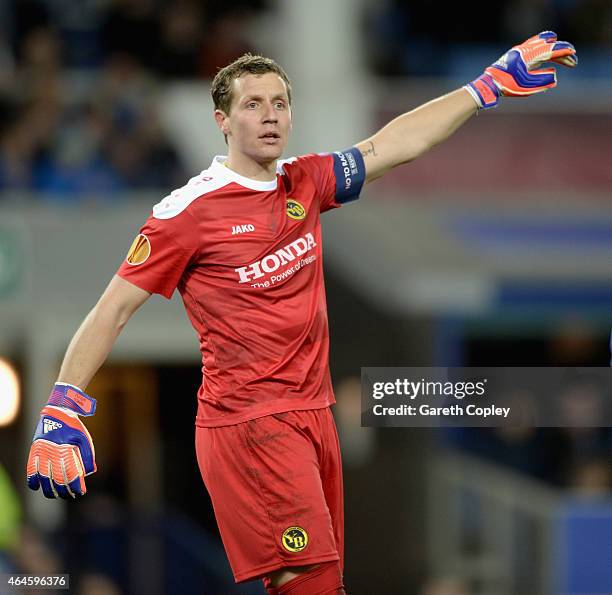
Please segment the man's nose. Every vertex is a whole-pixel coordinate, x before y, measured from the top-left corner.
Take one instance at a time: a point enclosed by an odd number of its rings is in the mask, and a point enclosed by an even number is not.
[[[274,104],[270,102],[266,104],[266,108],[264,114],[264,122],[277,122],[278,118],[277,113],[274,107]]]

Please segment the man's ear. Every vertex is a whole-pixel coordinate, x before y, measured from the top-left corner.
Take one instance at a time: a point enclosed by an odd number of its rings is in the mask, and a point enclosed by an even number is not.
[[[229,118],[227,114],[220,109],[216,109],[214,113],[215,120],[219,128],[224,135],[227,136],[230,130],[229,123]]]

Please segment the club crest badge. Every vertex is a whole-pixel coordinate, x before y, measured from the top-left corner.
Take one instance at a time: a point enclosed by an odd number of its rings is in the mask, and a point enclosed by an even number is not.
[[[302,204],[292,198],[288,198],[286,205],[286,212],[288,216],[292,219],[297,220],[303,220],[306,215],[306,211]]]
[[[285,549],[290,552],[299,552],[305,549],[308,544],[308,534],[303,528],[296,526],[292,526],[285,530],[282,535],[282,544]]]

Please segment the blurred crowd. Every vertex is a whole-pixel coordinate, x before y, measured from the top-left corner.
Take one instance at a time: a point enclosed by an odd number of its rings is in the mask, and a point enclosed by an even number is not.
[[[573,495],[598,498],[612,495],[612,430],[609,426],[610,400],[609,388],[587,373],[576,373],[556,396],[557,410],[547,412],[548,424],[556,427],[537,427],[545,425],[535,419],[539,396],[531,391],[518,389],[507,394],[510,404],[525,413],[525,426],[464,429],[447,435],[449,446],[456,447],[508,468],[565,490]],[[486,348],[493,359],[489,362],[481,349],[471,355],[474,360],[471,365],[506,365],[561,366],[571,370],[573,366],[581,366],[583,371],[601,364],[605,355],[600,352],[607,341],[588,324],[578,319],[569,318],[559,321],[551,335],[534,352],[525,344],[521,347],[514,345],[511,352],[501,352],[489,344]],[[521,359],[521,352],[531,359],[529,363]]]
[[[4,197],[33,190],[43,196],[69,201],[86,192],[88,196],[110,198],[126,190],[175,187],[184,183],[185,175],[177,151],[164,133],[159,118],[158,102],[165,83],[187,79],[210,79],[220,66],[252,49],[246,35],[248,20],[264,7],[263,0],[243,0],[229,4],[214,0],[18,0],[11,0],[0,3],[0,191]]]
[[[53,538],[48,538],[25,521],[20,498],[16,487],[0,462],[0,574],[4,578],[12,574],[29,574],[41,577],[56,574],[64,574],[66,567],[62,558],[64,545],[59,538],[55,543]],[[121,591],[109,576],[100,572],[86,569],[70,585],[70,591],[82,595],[120,595]],[[39,589],[22,587],[20,592],[34,594],[45,592]]]
[[[164,132],[159,117],[159,98],[167,83],[185,80],[211,79],[219,68],[245,52],[257,50],[251,35],[253,23],[269,8],[267,0],[114,0],[5,0],[0,3],[0,201],[25,190],[67,201],[84,195],[109,199],[126,190],[177,187],[186,179],[178,149]],[[555,29],[579,46],[612,48],[612,4],[603,0],[503,0],[492,10],[489,3],[475,2],[467,8],[454,4],[445,5],[442,19],[437,4],[387,0],[365,5],[364,41],[373,71],[385,75],[454,75],[464,65],[491,59],[491,48],[482,59],[470,54],[483,44],[509,45],[543,29]],[[580,72],[586,73],[593,61],[588,59]]]
[[[501,0],[493,5],[483,0],[472,1],[468,6],[458,3],[450,3],[441,8],[437,3],[413,2],[406,0],[387,0],[372,5],[367,14],[367,33],[372,41],[368,46],[374,49],[370,54],[372,66],[381,74],[396,75],[444,75],[452,73],[453,66],[466,48],[476,50],[478,45],[511,46],[542,30],[552,30],[581,49],[588,46],[606,50],[612,48],[612,4],[606,0]]]

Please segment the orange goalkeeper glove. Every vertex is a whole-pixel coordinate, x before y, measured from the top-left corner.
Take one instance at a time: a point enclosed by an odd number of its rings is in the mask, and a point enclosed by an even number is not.
[[[78,416],[92,416],[95,412],[97,402],[75,386],[57,382],[46,405],[42,410],[31,447],[27,467],[27,482],[30,489],[37,490],[41,487],[46,498],[73,498],[86,494],[85,476],[94,473],[96,469],[94,445],[91,436]]]
[[[512,48],[486,69],[482,75],[464,87],[472,96],[480,108],[496,107],[500,96],[526,96],[542,92],[557,85],[555,66],[540,68],[545,62],[552,62],[574,68],[578,62],[574,46],[567,42],[557,40],[557,35],[551,31],[545,31]]]

